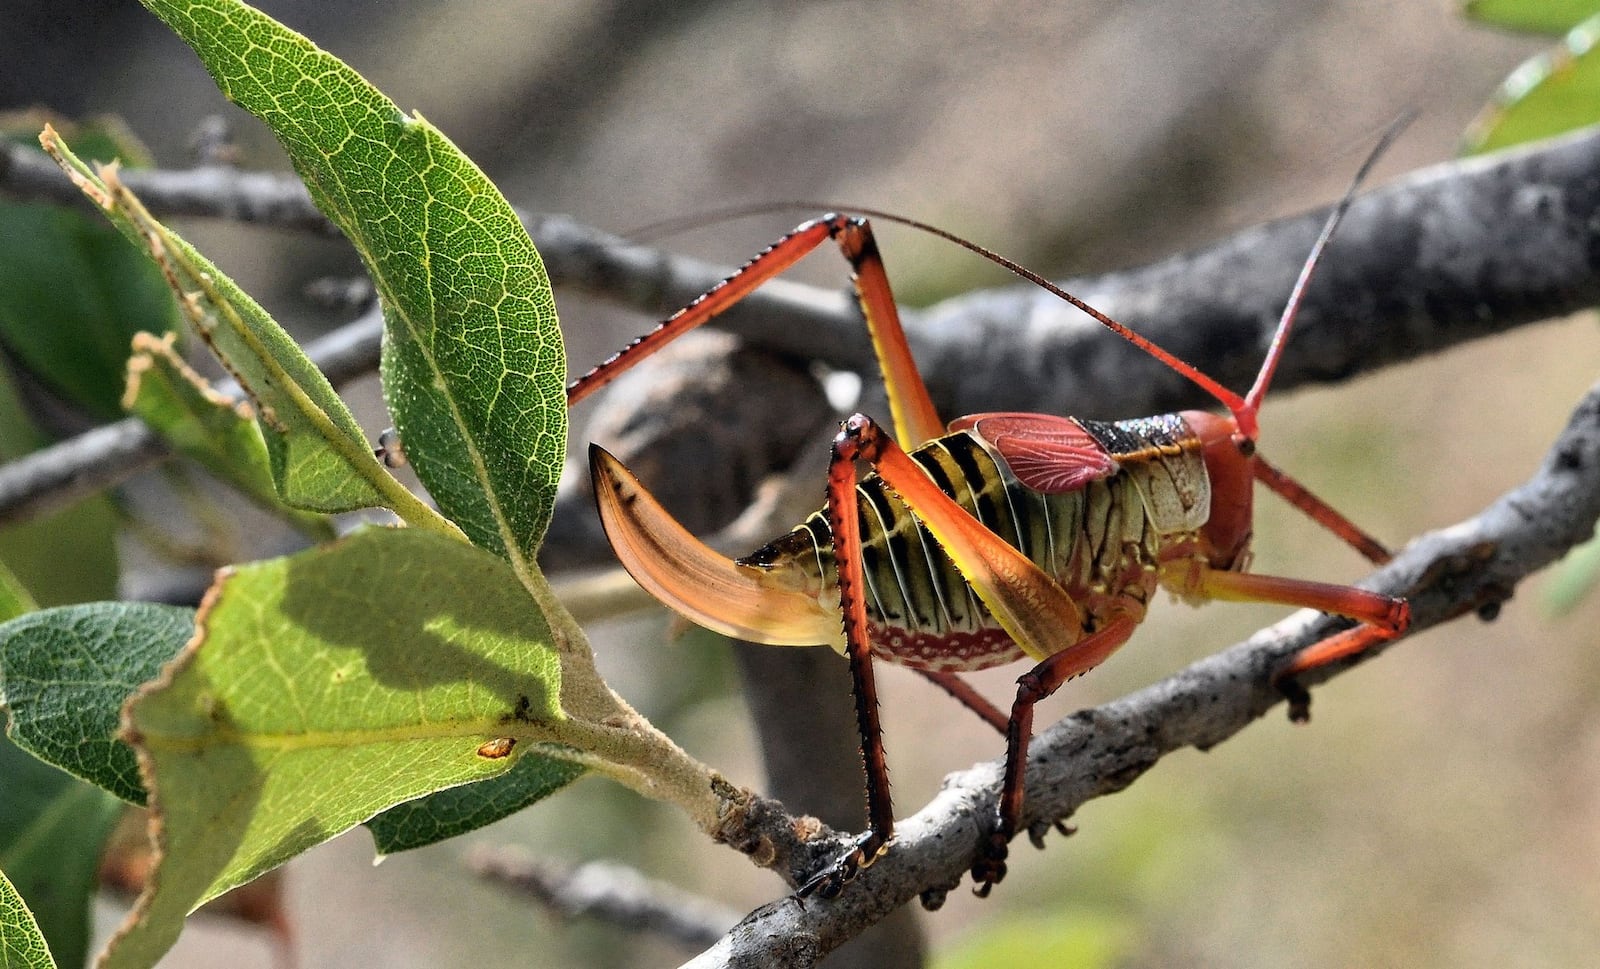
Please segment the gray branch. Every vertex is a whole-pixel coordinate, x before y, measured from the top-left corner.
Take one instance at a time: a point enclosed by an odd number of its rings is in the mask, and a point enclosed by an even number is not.
[[[1025,828],[1040,836],[1054,822],[1069,818],[1085,801],[1125,789],[1166,754],[1185,747],[1208,749],[1235,735],[1283,700],[1269,684],[1270,674],[1298,650],[1330,633],[1335,621],[1316,613],[1301,612],[1156,684],[1118,700],[1069,716],[1036,736],[1031,749]],[[1535,475],[1472,519],[1419,537],[1362,586],[1411,599],[1415,632],[1476,611],[1490,612],[1526,577],[1591,536],[1600,513],[1600,387],[1585,395]],[[990,817],[998,792],[1002,764],[996,760],[950,776],[933,802],[900,823],[893,850],[859,877],[835,901],[781,899],[751,913],[733,931],[687,965],[695,967],[804,967],[915,898],[935,906],[962,881],[983,836],[980,819]],[[769,805],[754,818],[744,843],[772,848],[796,878],[843,847],[841,838],[798,843],[793,819]],[[1317,670],[1304,678],[1308,687],[1340,674],[1346,667]]]
[[[613,863],[590,863],[574,867],[540,861],[519,850],[496,846],[481,846],[468,855],[468,866],[482,877],[523,894],[567,918],[588,918],[615,924],[629,931],[654,933],[685,946],[700,947],[716,941],[739,919],[738,913],[712,901],[649,878],[629,866]]]
[[[1437,166],[1371,192],[1356,202],[1312,289],[1276,387],[1331,380],[1600,303],[1600,226],[1593,217],[1600,208],[1600,133],[1588,133],[1518,152]],[[947,414],[1016,408],[1112,419],[1205,403],[1192,385],[1113,339],[1080,314],[1035,288],[1015,286],[960,297],[907,317],[911,340],[936,401]],[[1312,213],[1243,231],[1211,246],[1143,268],[1069,281],[1067,287],[1232,386],[1247,383],[1323,215]],[[654,316],[665,315],[726,276],[729,270],[635,245],[562,216],[523,216],[557,285],[602,296]],[[717,324],[768,350],[851,369],[871,369],[870,346],[845,293],[777,280],[730,310]],[[315,232],[330,231],[300,184],[292,178],[210,166],[186,171],[128,171],[125,180],[157,214],[219,217]],[[0,524],[123,480],[166,453],[135,425],[117,424],[0,468]],[[76,202],[76,191],[36,151],[9,145],[0,152],[0,190],[13,196]],[[552,564],[592,564],[605,554],[585,499],[574,493],[562,503],[551,537]],[[376,347],[364,342],[366,369],[376,366]]]

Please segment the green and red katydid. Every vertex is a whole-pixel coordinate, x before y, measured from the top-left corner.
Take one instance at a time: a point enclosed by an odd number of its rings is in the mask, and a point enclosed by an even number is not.
[[[1225,598],[1307,607],[1358,621],[1295,655],[1273,678],[1303,713],[1304,693],[1293,677],[1399,636],[1410,622],[1407,602],[1359,588],[1247,573],[1254,481],[1263,483],[1377,564],[1389,560],[1386,548],[1257,453],[1257,417],[1313,270],[1354,194],[1354,185],[1331,214],[1302,268],[1254,384],[1243,397],[1044,279],[971,243],[895,215],[868,213],[928,230],[974,250],[1044,287],[1195,383],[1226,407],[1228,416],[1196,410],[1112,423],[1028,413],[991,413],[941,421],[907,346],[878,248],[867,220],[835,214],[803,223],[722,283],[570,386],[569,402],[579,401],[679,335],[715,316],[831,238],[846,256],[887,390],[895,436],[863,413],[848,418],[833,443],[825,508],[782,537],[736,562],[711,550],[674,521],[631,473],[601,447],[591,446],[592,476],[602,519],[621,564],[656,598],[697,623],[738,638],[774,645],[830,645],[847,655],[852,675],[867,784],[868,827],[847,852],[800,888],[828,898],[887,849],[895,828],[871,662],[873,656],[917,670],[970,707],[1007,737],[1004,781],[992,824],[971,868],[979,895],[1005,876],[1008,846],[1022,818],[1026,756],[1035,705],[1070,679],[1092,669],[1129,639],[1159,586],[1191,602]],[[1022,675],[1009,716],[988,703],[956,675],[1025,659],[1035,664]],[[857,461],[872,471],[858,482]],[[1361,180],[1383,145],[1362,166]]]

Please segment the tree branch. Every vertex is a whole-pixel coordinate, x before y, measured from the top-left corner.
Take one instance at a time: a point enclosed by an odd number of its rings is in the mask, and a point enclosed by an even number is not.
[[[1298,332],[1275,386],[1332,380],[1600,302],[1600,228],[1589,217],[1600,208],[1600,133],[1590,132],[1516,152],[1435,166],[1357,199],[1307,299]],[[1122,345],[1076,312],[1033,287],[1007,287],[952,299],[907,318],[911,340],[936,401],[947,414],[1016,408],[1110,418],[1165,411],[1204,402],[1187,382]],[[1322,215],[1310,213],[1244,231],[1208,247],[1143,268],[1068,281],[1067,287],[1232,386],[1248,383]],[[661,317],[725,277],[728,270],[633,244],[560,216],[523,216],[555,282]],[[845,295],[778,279],[733,308],[718,324],[767,349],[847,368],[870,369],[870,346]],[[241,173],[214,166],[186,171],[128,171],[124,178],[158,215],[207,215],[321,233],[326,225],[297,181],[287,176]],[[157,458],[154,444],[120,423],[114,433],[98,433],[0,470],[0,523],[31,514],[68,482],[76,495],[111,486]],[[562,501],[550,539],[552,564],[592,564],[605,556],[586,496],[573,492]],[[8,145],[0,153],[0,191],[29,198],[75,200],[74,190],[35,151]]]
[[[1036,736],[1031,747],[1025,823],[1034,834],[1071,815],[1087,800],[1125,789],[1166,754],[1184,747],[1208,749],[1236,734],[1283,699],[1269,684],[1270,674],[1298,650],[1326,635],[1335,622],[1317,613],[1301,612],[1156,684],[1118,700],[1069,716]],[[1411,599],[1415,632],[1494,605],[1510,596],[1520,581],[1592,535],[1600,510],[1600,384],[1581,401],[1534,476],[1469,520],[1419,537],[1362,586]],[[918,813],[900,822],[893,850],[851,883],[836,901],[781,899],[749,914],[732,932],[687,965],[695,967],[803,967],[916,897],[934,906],[965,877],[998,794],[1001,764],[996,760],[950,776],[938,796]],[[797,822],[769,804],[753,816],[742,845],[760,845],[796,878],[843,847],[839,837],[803,843],[796,837]],[[1305,678],[1307,687],[1341,674],[1350,665],[1316,670]]]
[[[589,863],[575,868],[540,862],[522,851],[486,845],[473,850],[466,862],[477,875],[526,895],[567,918],[590,918],[615,924],[630,931],[654,933],[686,946],[707,946],[723,935],[738,918],[738,913],[712,901],[645,877],[635,869],[617,863]]]
[[[141,420],[130,417],[83,433],[0,466],[0,525],[47,513],[115,485],[171,456],[171,448]],[[375,311],[306,345],[306,352],[336,386],[370,372],[376,364],[382,327],[381,316]],[[218,391],[232,397],[240,390],[231,378],[218,384]]]

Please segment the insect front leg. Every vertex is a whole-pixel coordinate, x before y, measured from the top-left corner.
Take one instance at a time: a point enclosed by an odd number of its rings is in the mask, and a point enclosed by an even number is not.
[[[898,437],[912,447],[939,435],[945,430],[911,355],[882,259],[869,221],[832,213],[800,225],[749,261],[744,267],[568,386],[569,407],[611,382],[679,336],[717,317],[766,281],[781,274],[830,238],[850,264],[857,302],[867,326],[888,397]]]
[[[842,620],[851,675],[866,783],[868,828],[847,853],[799,888],[800,897],[815,893],[826,899],[837,896],[845,883],[883,854],[894,835],[894,818],[871,655],[871,645],[865,601],[866,594],[855,461],[864,456],[856,440],[842,430],[833,444],[827,487],[827,509],[834,546]]]

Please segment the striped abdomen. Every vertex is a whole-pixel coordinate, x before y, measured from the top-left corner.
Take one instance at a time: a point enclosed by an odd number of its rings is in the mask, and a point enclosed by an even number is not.
[[[931,441],[911,453],[933,480],[994,534],[1023,553],[1066,589],[1083,611],[1081,629],[1063,630],[1057,649],[1070,645],[1117,613],[1140,616],[1158,581],[1158,565],[1181,556],[1210,508],[1203,467],[1186,425],[1176,415],[1112,424],[1081,422],[1118,464],[1117,472],[1072,490],[1049,495],[1024,485],[979,428],[962,430]],[[858,484],[868,616],[875,651],[888,660],[913,667],[952,671],[984,668],[1022,659],[1023,653],[1004,632],[929,533],[875,475]],[[790,533],[744,559],[741,564],[800,572],[807,592],[832,609],[838,602],[832,535],[825,514],[817,512]]]

